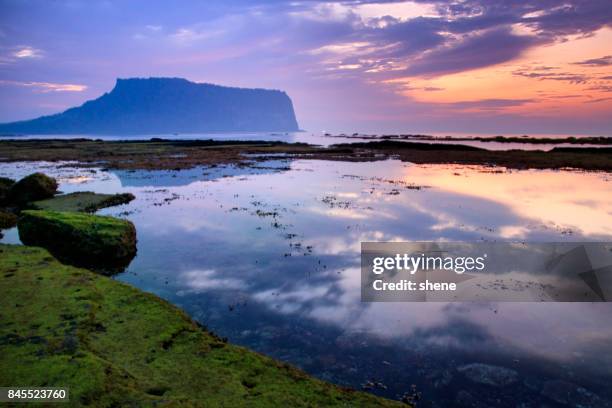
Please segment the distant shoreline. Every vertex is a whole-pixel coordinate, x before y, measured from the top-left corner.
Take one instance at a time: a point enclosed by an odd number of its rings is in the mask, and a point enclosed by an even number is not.
[[[338,135],[330,134],[325,134],[326,137],[348,139],[371,140],[409,140],[424,141],[445,142],[476,141],[488,143],[492,142],[501,143],[545,144],[607,145],[612,145],[612,136],[584,136],[580,137],[570,136],[557,138],[530,136],[526,135],[522,136],[476,136],[471,137],[451,136],[439,136],[415,134],[368,135],[354,134],[350,135],[342,134]]]
[[[209,140],[172,140],[164,139],[107,141],[82,139],[10,139],[0,140],[0,162],[37,161],[73,161],[82,167],[101,167],[110,169],[179,170],[193,168],[198,166],[235,165],[245,167],[254,166],[263,161],[283,157],[290,160],[373,161],[392,159],[419,164],[448,164],[477,165],[515,169],[559,169],[568,168],[612,172],[612,147],[554,147],[551,151],[535,150],[514,150],[498,151],[460,144],[411,142],[389,140],[345,143],[323,147],[306,143],[289,143],[281,141]]]

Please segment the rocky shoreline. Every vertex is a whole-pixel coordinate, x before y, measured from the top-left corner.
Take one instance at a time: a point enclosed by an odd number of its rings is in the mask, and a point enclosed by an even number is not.
[[[493,151],[459,144],[407,142],[391,140],[344,144],[338,144],[327,147],[298,143],[247,141],[179,140],[152,139],[147,141],[108,141],[85,139],[2,139],[0,143],[0,162],[35,161],[72,161],[83,167],[100,167],[112,169],[178,170],[202,166],[233,164],[240,166],[253,166],[262,161],[281,156],[292,159],[305,159],[351,161],[377,161],[392,158],[420,164],[457,164],[495,166],[513,169],[553,169],[568,168],[597,171],[612,171],[612,148],[606,147],[597,148],[557,147],[549,151],[531,150]]]
[[[413,134],[372,135],[355,133],[351,135],[342,134],[338,135],[326,134],[326,137],[334,138],[381,141],[388,140],[411,140],[427,142],[429,141],[448,142],[454,143],[464,141],[474,141],[483,142],[532,144],[537,145],[548,144],[557,145],[561,144],[584,145],[598,145],[607,146],[612,145],[612,137],[600,136],[595,136],[575,137],[571,136],[565,137],[531,137],[527,135],[521,136],[478,136],[468,137],[446,136],[440,136]]]
[[[0,289],[3,295],[0,300],[0,366],[11,369],[0,371],[0,383],[15,386],[61,386],[70,388],[71,405],[119,406],[132,405],[213,406],[364,406],[381,407],[406,406],[400,403],[320,381],[288,365],[228,343],[189,318],[184,312],[159,298],[104,276],[119,271],[129,264],[136,252],[136,229],[130,221],[111,217],[88,214],[96,209],[128,202],[135,198],[130,194],[107,195],[85,192],[57,195],[57,180],[40,173],[35,173],[17,182],[3,178],[2,205],[7,206],[0,213],[0,229],[18,225],[20,239],[26,246],[0,244]]]
[[[0,370],[0,383],[16,386],[61,386],[70,388],[70,406],[94,405],[99,406],[289,406],[295,407],[321,406],[400,407],[404,404],[320,381],[289,365],[228,343],[192,320],[178,308],[155,296],[109,278],[86,270],[61,264],[43,248],[0,244],[0,309],[3,315],[0,330],[0,366],[11,369]]]

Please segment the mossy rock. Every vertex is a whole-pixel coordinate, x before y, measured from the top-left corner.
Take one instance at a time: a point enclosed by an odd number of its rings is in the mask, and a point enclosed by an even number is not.
[[[19,206],[23,206],[30,202],[44,199],[52,197],[57,191],[58,184],[55,179],[42,173],[33,173],[20,180],[10,187],[8,194],[7,201],[11,204]]]
[[[130,193],[114,194],[102,194],[91,192],[76,192],[68,194],[59,195],[52,198],[31,203],[28,207],[41,210],[62,211],[85,212],[94,212],[100,209],[128,203],[134,199],[134,195]]]
[[[120,268],[126,266],[136,254],[136,231],[134,225],[129,221],[106,216],[102,216],[71,212],[66,212],[35,210],[26,210],[21,213],[18,223],[19,236],[22,242],[27,245],[42,246],[64,261],[75,265],[95,267],[97,269],[103,269],[107,267],[116,267]]]
[[[60,264],[43,248],[0,245],[0,308],[2,317],[0,327],[0,384],[15,386],[66,387],[70,388],[70,406],[92,406],[101,407],[124,406],[256,407],[407,407],[402,404],[320,381],[291,366],[223,341],[194,322],[182,311],[159,298],[112,279],[86,270]]]
[[[0,230],[14,227],[17,223],[17,216],[10,212],[0,209]]]
[[[0,205],[4,205],[7,204],[8,193],[11,187],[15,184],[15,180],[9,178],[1,177],[0,178]]]

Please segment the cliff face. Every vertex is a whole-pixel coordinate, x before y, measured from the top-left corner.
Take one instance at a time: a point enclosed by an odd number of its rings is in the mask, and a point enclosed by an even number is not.
[[[233,88],[207,84],[194,83],[181,78],[134,78],[132,79],[118,79],[113,90],[94,100],[88,101],[81,106],[69,109],[64,112],[31,120],[0,124],[0,133],[53,134],[68,134],[83,133],[106,134],[126,133],[131,134],[144,134],[202,132],[261,131],[297,131],[298,127],[291,99],[285,92],[274,90]]]

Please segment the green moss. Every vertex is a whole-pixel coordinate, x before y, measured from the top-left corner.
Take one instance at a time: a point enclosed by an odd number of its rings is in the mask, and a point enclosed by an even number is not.
[[[55,194],[58,186],[56,180],[42,173],[33,173],[16,182],[9,190],[7,199],[10,204],[21,206],[33,201],[49,198]]]
[[[92,192],[76,192],[68,194],[56,196],[50,199],[38,201],[30,204],[30,207],[41,210],[62,211],[85,212],[94,212],[100,209],[104,208],[128,203],[135,198],[131,193],[118,194],[100,194]]]
[[[27,245],[41,246],[48,249],[55,255],[72,264],[87,266],[94,266],[102,268],[109,266],[125,266],[134,256],[136,252],[136,231],[134,225],[129,221],[106,216],[102,216],[71,212],[65,212],[34,210],[27,210],[22,212],[18,222],[19,236],[22,242]]]
[[[0,368],[0,384],[15,386],[64,386],[70,388],[71,406],[78,406],[90,403],[95,406],[144,406],[157,405],[219,407],[266,407],[270,406],[307,407],[336,406],[340,407],[405,406],[397,402],[381,399],[371,395],[341,388],[315,379],[292,367],[237,346],[225,343],[193,322],[180,310],[155,296],[144,293],[132,287],[86,270],[60,264],[41,248],[0,245]]]

